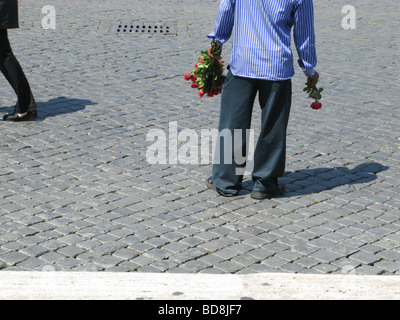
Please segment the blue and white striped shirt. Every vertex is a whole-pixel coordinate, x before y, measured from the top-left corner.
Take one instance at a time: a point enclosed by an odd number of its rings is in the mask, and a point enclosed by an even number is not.
[[[291,48],[291,28],[294,27],[294,40],[299,58],[298,62],[301,68],[311,76],[317,63],[315,45],[313,0],[221,0],[219,11],[215,23],[215,31],[207,37],[219,40],[224,43],[230,39],[233,30],[234,35],[231,55],[230,68],[234,75],[244,77],[277,81],[289,79],[295,74],[293,63],[293,56]]]

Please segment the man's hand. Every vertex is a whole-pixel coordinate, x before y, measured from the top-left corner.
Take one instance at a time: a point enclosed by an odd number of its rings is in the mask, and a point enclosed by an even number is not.
[[[207,52],[210,59],[211,60],[213,61],[216,60],[220,59],[220,55],[218,56],[214,56],[211,52],[211,48],[212,48],[211,46],[207,48]]]
[[[312,77],[308,77],[308,78],[307,82],[311,85],[314,86],[318,83],[319,77],[319,76],[318,72],[315,72]]]

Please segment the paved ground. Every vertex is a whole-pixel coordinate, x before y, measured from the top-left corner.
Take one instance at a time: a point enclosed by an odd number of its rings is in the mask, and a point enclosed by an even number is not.
[[[398,3],[391,1],[315,1],[320,83],[324,87],[323,110],[312,111],[303,91],[304,77],[299,71],[293,80],[293,103],[288,139],[287,172],[282,180],[287,190],[285,196],[269,201],[254,201],[246,193],[234,199],[219,197],[204,187],[204,179],[210,174],[211,166],[204,164],[149,164],[145,154],[152,142],[145,139],[152,128],[168,132],[170,123],[176,121],[179,130],[192,129],[200,135],[202,129],[210,130],[217,127],[219,98],[199,98],[183,79],[183,74],[190,70],[198,55],[209,43],[205,36],[212,29],[219,2],[215,0],[200,1],[182,0],[145,2],[138,0],[75,0],[65,1],[21,0],[21,29],[9,32],[13,47],[31,82],[39,107],[40,118],[32,123],[16,124],[0,123],[0,269],[7,271],[21,270],[96,271],[247,274],[265,272],[329,274],[387,275],[400,274],[400,180],[399,167],[398,42]],[[177,29],[177,35],[117,34],[112,29],[120,22],[137,24],[170,26]],[[5,113],[12,109],[15,97],[4,78],[0,78],[0,112]],[[356,6],[357,21],[356,30],[342,30],[342,7],[347,4]],[[55,31],[42,29],[43,5],[54,5],[57,15]],[[259,114],[257,110],[254,115],[254,127],[257,134]],[[224,50],[224,60],[229,61],[229,44]]]

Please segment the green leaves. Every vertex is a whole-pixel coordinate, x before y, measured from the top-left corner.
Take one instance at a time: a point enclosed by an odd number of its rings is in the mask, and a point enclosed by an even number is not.
[[[312,85],[308,82],[304,84],[307,86],[302,90],[307,93],[308,93],[308,96],[316,100],[316,102],[322,98],[321,92],[322,93],[324,89],[322,88],[318,88],[314,85]]]

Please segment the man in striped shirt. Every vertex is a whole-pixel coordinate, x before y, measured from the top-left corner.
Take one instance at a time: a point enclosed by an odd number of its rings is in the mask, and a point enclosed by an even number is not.
[[[214,32],[208,35],[209,38],[218,40],[223,44],[228,41],[233,31],[233,42],[228,75],[222,91],[219,132],[230,130],[233,136],[232,145],[227,150],[232,150],[231,154],[226,155],[225,139],[220,137],[217,146],[220,157],[219,163],[214,162],[212,177],[206,180],[206,186],[224,196],[236,196],[242,188],[243,175],[238,173],[238,169],[243,168],[245,163],[235,163],[235,153],[247,154],[246,130],[250,129],[253,104],[258,93],[261,110],[261,129],[254,155],[254,166],[252,174],[254,185],[251,197],[260,200],[280,195],[285,191],[278,183],[278,177],[284,175],[286,151],[286,134],[291,104],[291,79],[295,74],[291,44],[291,30],[293,26],[294,41],[299,58],[298,63],[312,85],[318,82],[319,75],[314,69],[317,62],[315,46],[313,1],[309,0],[221,0],[219,11],[216,19]],[[217,59],[211,53],[209,48],[210,59]]]

